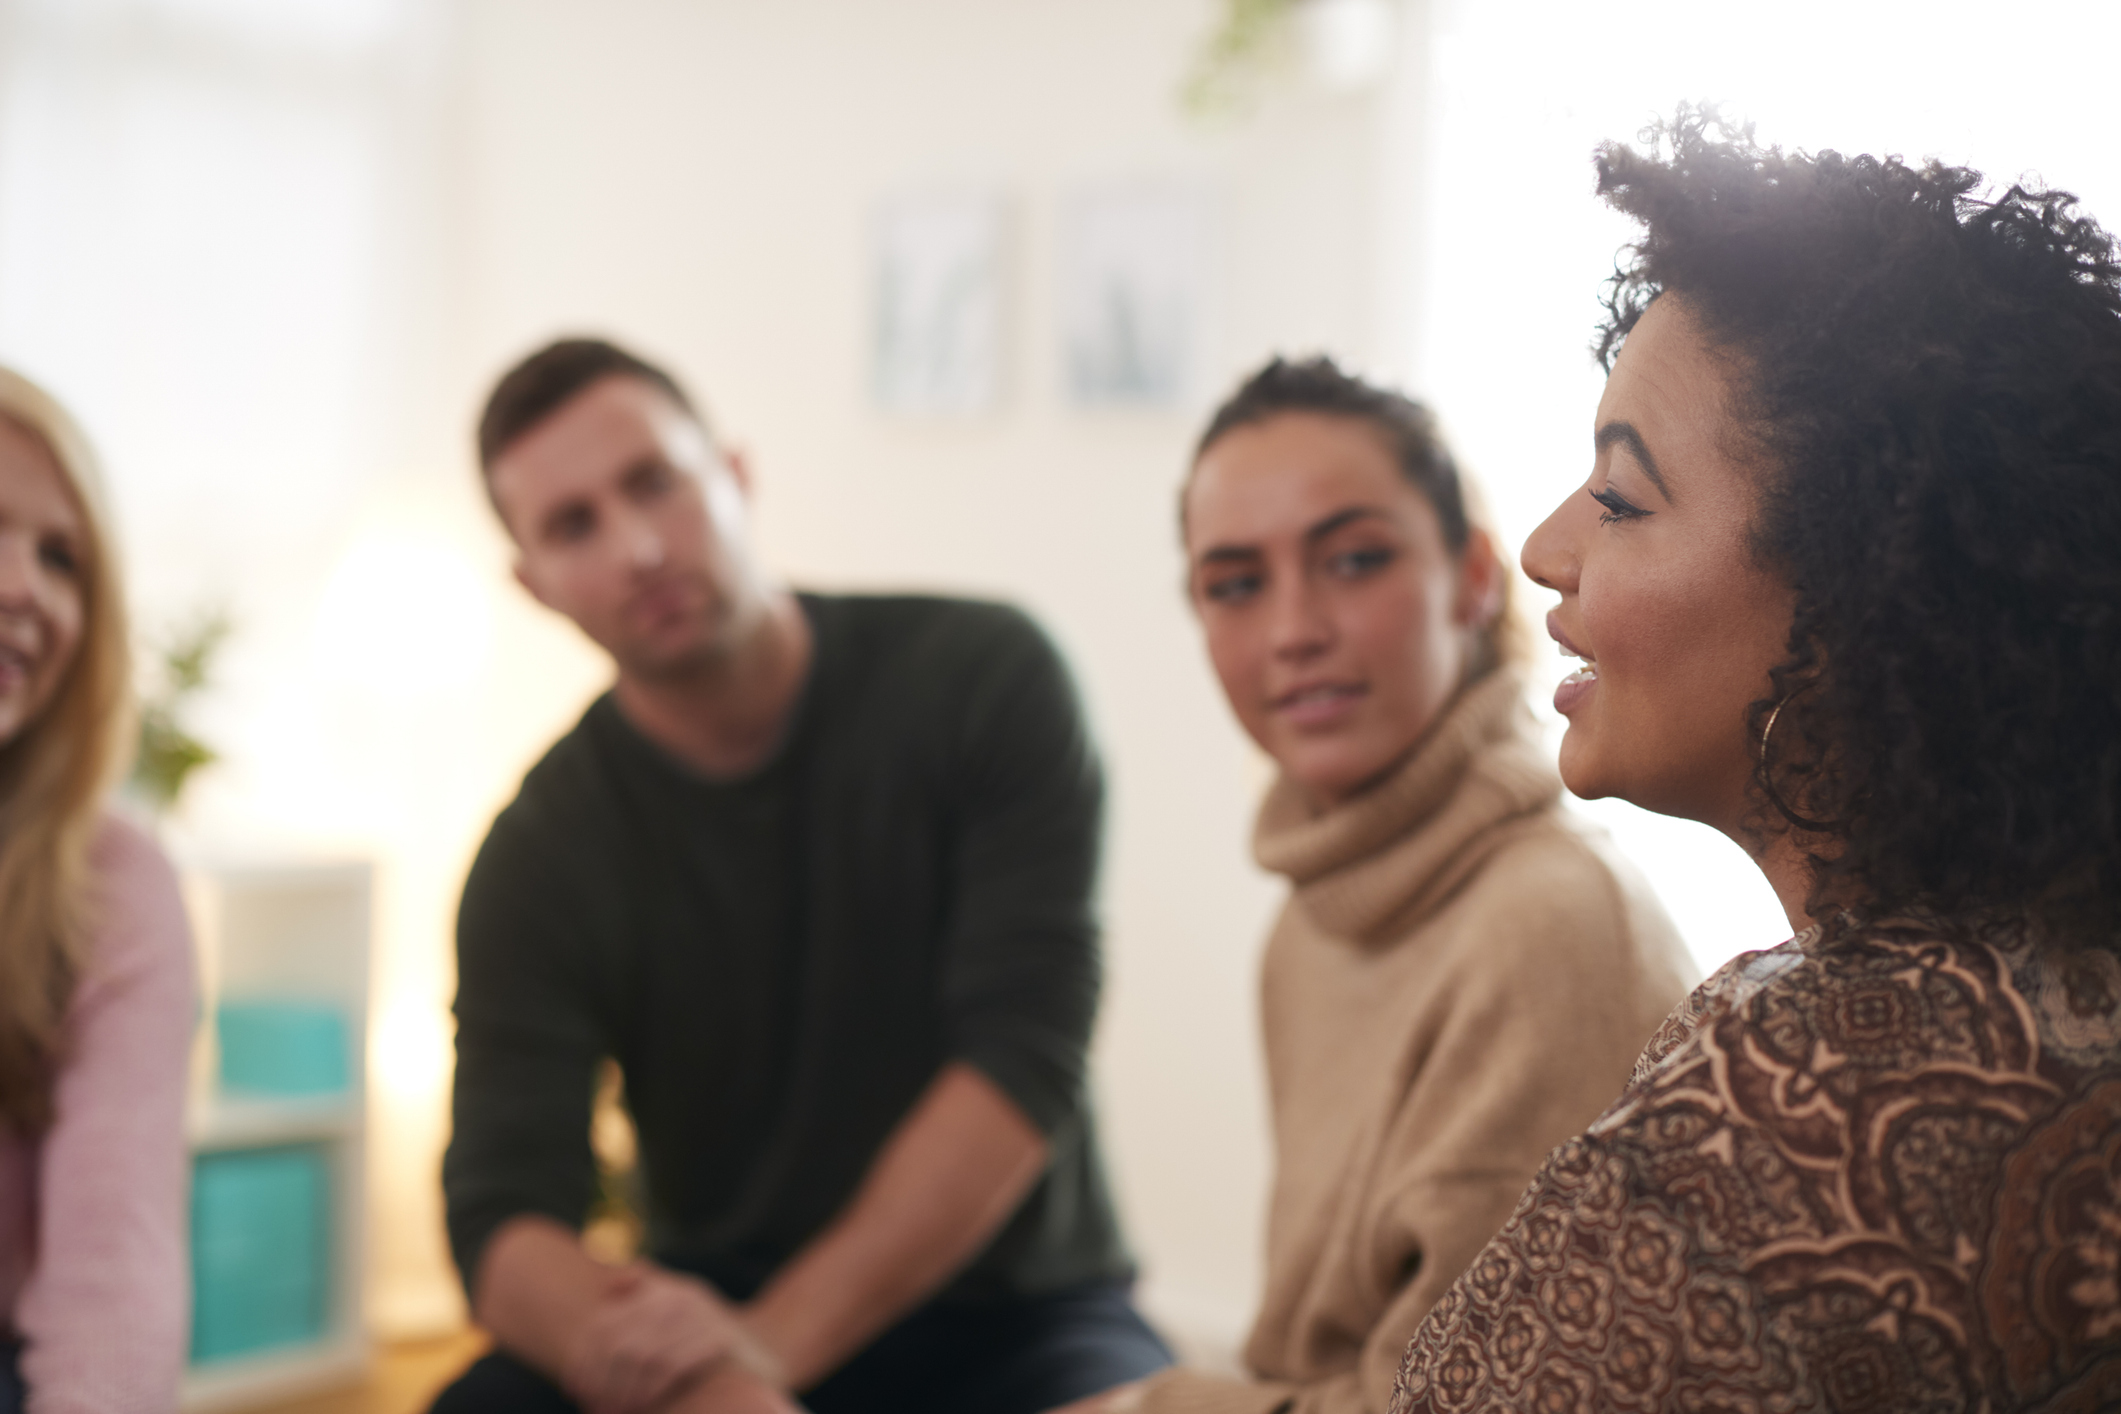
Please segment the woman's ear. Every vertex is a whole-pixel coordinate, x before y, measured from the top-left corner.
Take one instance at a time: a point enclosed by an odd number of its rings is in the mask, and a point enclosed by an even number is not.
[[[746,452],[742,448],[717,446],[714,450],[748,501],[754,493],[753,472]]]
[[[1458,591],[1453,617],[1461,627],[1477,630],[1485,629],[1495,622],[1503,607],[1506,573],[1492,536],[1480,526],[1470,526],[1468,540],[1459,558]]]

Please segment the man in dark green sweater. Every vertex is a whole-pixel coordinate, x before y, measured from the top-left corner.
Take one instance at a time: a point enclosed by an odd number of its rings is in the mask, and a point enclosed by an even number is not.
[[[529,774],[476,857],[460,910],[456,1127],[443,1170],[451,1241],[477,1316],[500,1347],[442,1395],[437,1411],[564,1410],[633,1414],[791,1409],[1030,1414],[1148,1374],[1169,1356],[1126,1299],[1132,1271],[1102,1174],[1083,1070],[1100,980],[1093,907],[1102,779],[1063,663],[1020,612],[965,600],[799,596],[770,580],[748,534],[749,475],[664,372],[600,341],[568,340],[535,353],[500,381],[481,420],[478,449],[492,499],[518,549],[518,580],[612,655],[617,682]],[[578,1235],[598,1184],[588,1133],[597,1071],[615,1059],[639,1136],[647,1258],[624,1269],[593,1261]]]

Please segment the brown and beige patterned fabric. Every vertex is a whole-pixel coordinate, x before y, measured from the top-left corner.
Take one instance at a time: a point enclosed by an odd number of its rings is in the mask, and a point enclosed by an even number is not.
[[[1735,961],[1699,989],[1651,1042],[1626,1092],[1588,1131],[1550,1156],[1503,1229],[1434,1309],[1409,1346],[1392,1402],[1395,1414],[1482,1410],[1573,1411],[2086,1411],[2121,1409],[2121,962],[2109,951],[1943,941],[1918,926],[1887,926],[1822,945],[1816,932]]]

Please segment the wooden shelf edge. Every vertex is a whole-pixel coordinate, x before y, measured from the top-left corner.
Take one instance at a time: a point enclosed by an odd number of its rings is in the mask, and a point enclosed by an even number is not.
[[[358,1383],[368,1372],[372,1354],[365,1338],[343,1336],[323,1342],[241,1356],[186,1370],[180,1406],[186,1414],[222,1414]]]
[[[358,1133],[363,1122],[360,1097],[341,1094],[317,1100],[257,1100],[218,1098],[192,1114],[187,1121],[187,1138],[190,1149],[196,1152],[346,1138]]]

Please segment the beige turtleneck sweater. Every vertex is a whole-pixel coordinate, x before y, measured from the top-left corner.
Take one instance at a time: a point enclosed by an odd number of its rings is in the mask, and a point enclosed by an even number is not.
[[[1505,669],[1471,686],[1409,758],[1379,783],[1322,815],[1284,778],[1264,800],[1255,833],[1255,857],[1294,886],[1265,951],[1262,1005],[1278,1164],[1268,1221],[1265,1296],[1244,1352],[1251,1381],[1173,1369],[1147,1383],[1140,1408],[1158,1413],[1384,1414],[1403,1352],[1424,1315],[1504,1221],[1547,1152],[1591,1122],[1621,1090],[1645,1041],[1687,993],[1694,973],[1679,938],[1644,881],[1597,832],[1561,809],[1559,780],[1540,745],[1516,674]]]

